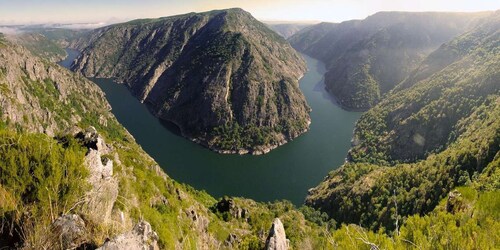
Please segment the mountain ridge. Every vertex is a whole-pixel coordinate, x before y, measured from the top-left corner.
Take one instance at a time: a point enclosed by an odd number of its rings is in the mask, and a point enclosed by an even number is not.
[[[325,75],[326,88],[337,100],[340,105],[346,109],[359,110],[365,111],[377,103],[393,88],[407,77],[429,53],[438,48],[441,44],[466,31],[473,26],[481,17],[491,14],[491,12],[465,13],[431,12],[378,12],[362,20],[353,20],[340,23],[324,23],[303,29],[289,39],[290,43],[298,50],[317,58],[326,63],[328,71]]]
[[[472,30],[453,39],[430,54],[413,74],[419,76],[417,81],[407,83],[389,92],[387,97],[363,115],[356,125],[352,146],[346,163],[337,170],[331,172],[320,185],[310,190],[305,203],[330,214],[336,221],[360,224],[373,229],[383,228],[394,230],[395,216],[399,215],[403,221],[406,217],[416,214],[425,214],[437,207],[442,199],[459,186],[471,187],[485,185],[489,186],[489,190],[497,190],[498,186],[488,184],[498,177],[500,150],[500,124],[497,119],[500,109],[500,56],[500,32],[500,12],[496,12],[483,20]]]
[[[298,80],[306,70],[305,62],[283,38],[255,19],[248,13],[240,9],[229,9],[164,18],[133,21],[98,29],[89,36],[87,41],[81,40],[74,43],[73,47],[79,48],[86,47],[72,68],[90,77],[114,78],[121,82],[126,82],[132,92],[160,118],[174,123],[181,128],[183,135],[216,151],[226,153],[265,153],[305,132],[309,128],[310,119],[308,114],[310,110],[298,86]]]

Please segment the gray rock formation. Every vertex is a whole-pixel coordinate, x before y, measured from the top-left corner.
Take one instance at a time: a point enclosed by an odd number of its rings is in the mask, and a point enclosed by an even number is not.
[[[152,229],[150,224],[145,221],[140,221],[132,230],[123,234],[119,235],[103,244],[98,250],[156,250],[160,248],[157,243],[158,235]]]
[[[53,234],[58,236],[60,245],[64,249],[73,249],[79,246],[86,241],[86,232],[85,223],[81,217],[77,215],[73,214],[66,214],[68,215],[63,215],[55,220],[52,226],[52,230]]]
[[[289,248],[289,241],[286,237],[285,230],[281,221],[279,218],[275,218],[271,227],[268,237],[267,237],[265,249],[268,250],[285,250]]]
[[[61,67],[34,56],[24,47],[15,44],[4,42],[0,48],[0,119],[12,125],[21,126],[27,131],[32,132],[44,133],[50,136],[54,136],[77,124],[83,119],[93,120],[93,115],[101,114],[103,124],[111,117],[109,111],[110,107],[98,86],[81,76],[77,76]]]
[[[100,152],[102,154],[108,154],[111,150],[106,144],[103,139],[98,133],[96,129],[92,126],[89,127],[89,128],[76,134],[76,138],[80,140],[87,148],[96,150]]]
[[[85,164],[90,172],[88,180],[92,187],[86,196],[86,201],[82,209],[89,219],[101,223],[106,223],[110,220],[113,207],[118,195],[118,181],[113,176],[113,162],[111,159],[101,157],[103,153],[109,153],[110,149],[103,140],[97,133],[95,128],[91,127],[77,134],[77,138],[81,139],[88,148],[89,150],[84,160]]]
[[[236,205],[233,199],[228,198],[224,197],[216,204],[216,208],[220,213],[224,213],[227,212],[233,217],[237,219],[246,219],[249,217],[249,213],[247,209],[243,208],[240,207]]]

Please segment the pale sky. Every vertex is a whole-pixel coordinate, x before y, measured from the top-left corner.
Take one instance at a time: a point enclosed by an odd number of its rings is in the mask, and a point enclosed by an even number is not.
[[[53,23],[109,23],[139,18],[152,18],[192,12],[197,12],[235,7],[240,7],[251,13],[260,20],[274,20],[293,21],[310,20],[337,22],[353,19],[362,19],[379,11],[439,11],[468,12],[500,9],[500,0],[408,0],[404,1],[390,0],[245,0],[0,0],[0,24],[30,24]]]

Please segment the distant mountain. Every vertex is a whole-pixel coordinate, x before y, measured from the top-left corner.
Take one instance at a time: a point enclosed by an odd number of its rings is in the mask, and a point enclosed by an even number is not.
[[[329,214],[338,222],[355,223],[374,228],[383,227],[394,229],[396,213],[404,217],[414,214],[424,214],[433,210],[444,197],[456,187],[465,185],[473,189],[491,191],[500,189],[500,84],[500,11],[479,21],[477,26],[470,31],[451,40],[432,53],[411,73],[409,78],[394,89],[377,105],[362,116],[356,125],[352,148],[349,153],[348,162],[338,170],[334,171],[317,187],[310,191],[306,203]],[[500,199],[495,204],[500,205]]]
[[[290,22],[274,22],[268,21],[270,22],[264,22],[267,26],[280,35],[285,38],[288,38],[292,36],[301,30],[307,27],[314,25],[314,23],[304,23],[296,22],[298,23]]]
[[[296,137],[307,130],[310,122],[308,105],[298,86],[298,80],[306,70],[305,63],[298,53],[281,37],[242,9],[229,9],[154,19],[144,19],[110,26],[95,30],[87,37],[71,45],[83,50],[72,69],[89,77],[113,78],[128,85],[133,93],[153,111],[159,118],[175,123],[181,130],[183,135],[216,151],[226,153],[263,153]]]
[[[34,26],[22,26],[12,28],[16,32],[13,34],[9,34],[9,39],[13,39],[17,43],[21,44],[28,49],[34,54],[41,57],[49,60],[52,62],[59,62],[67,56],[64,48],[68,46],[70,41],[76,39],[89,31],[87,30],[73,30],[61,28],[49,28],[38,25]]]
[[[47,59],[53,62],[61,61],[66,57],[66,53],[64,49],[53,41],[49,39],[43,35],[38,33],[24,33],[11,37],[17,40],[17,42],[21,44],[30,50],[34,54]]]
[[[298,50],[321,60],[327,64],[328,71],[325,76],[327,88],[336,98],[345,109],[366,110],[380,101],[382,96],[407,77],[429,53],[438,48],[441,44],[466,31],[471,28],[479,17],[483,17],[490,13],[430,13],[392,12],[379,12],[363,20],[346,21],[338,24],[330,23],[322,23],[303,29],[288,40]]]

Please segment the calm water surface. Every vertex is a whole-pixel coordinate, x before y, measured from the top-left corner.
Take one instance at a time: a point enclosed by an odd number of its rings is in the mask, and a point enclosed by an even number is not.
[[[112,111],[117,118],[129,131],[143,148],[148,153],[159,163],[169,176],[180,182],[184,182],[198,189],[203,189],[217,198],[224,195],[248,197],[259,201],[289,200],[299,206],[304,200],[308,189],[319,184],[327,173],[342,164],[349,148],[355,121],[360,117],[361,113],[345,111],[336,105],[325,91],[323,76],[325,69],[322,63],[310,57],[303,55],[307,62],[309,70],[300,81],[300,86],[312,110],[311,114],[312,122],[310,129],[307,133],[265,155],[259,156],[243,155],[223,155],[215,153],[180,136],[148,111],[146,107],[130,94],[127,88],[108,79],[91,79],[101,87],[112,107]],[[68,50],[69,57],[59,64],[69,67],[73,59],[78,55],[78,51]]]

